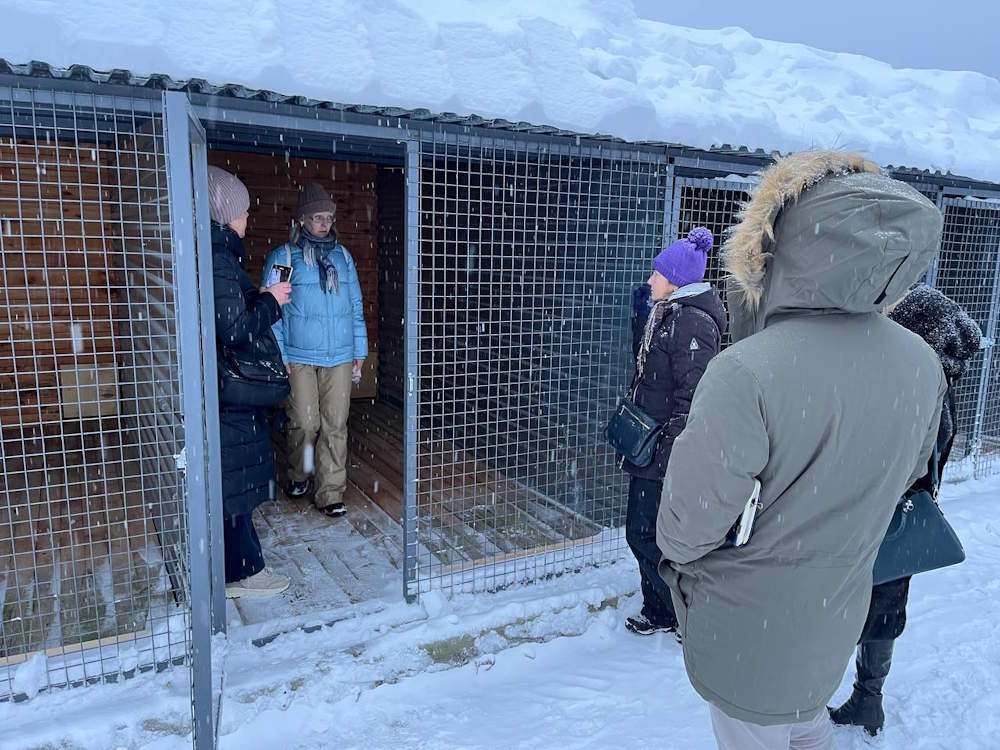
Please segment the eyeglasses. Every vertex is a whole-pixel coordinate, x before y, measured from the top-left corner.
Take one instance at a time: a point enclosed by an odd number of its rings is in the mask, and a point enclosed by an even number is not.
[[[317,224],[332,224],[334,220],[334,215],[330,213],[324,213],[322,214],[314,214],[307,217],[313,222]]]

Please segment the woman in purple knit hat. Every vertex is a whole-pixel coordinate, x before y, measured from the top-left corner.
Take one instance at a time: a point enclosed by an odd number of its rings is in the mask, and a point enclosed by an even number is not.
[[[704,280],[708,253],[714,244],[711,232],[706,227],[697,227],[685,238],[676,241],[655,257],[649,279],[633,291],[633,349],[637,362],[635,392],[635,404],[665,427],[650,465],[638,466],[622,458],[622,468],[631,475],[626,518],[626,539],[639,564],[644,605],[638,615],[627,618],[625,628],[639,635],[676,631],[677,622],[669,590],[656,571],[661,555],[656,542],[656,523],[663,481],[673,442],[685,426],[694,391],[709,361],[719,352],[722,336],[726,328],[726,313],[718,292]]]

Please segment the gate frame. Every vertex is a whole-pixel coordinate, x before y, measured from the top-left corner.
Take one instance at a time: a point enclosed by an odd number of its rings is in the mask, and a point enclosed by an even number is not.
[[[222,569],[222,507],[221,464],[217,396],[214,374],[216,365],[210,231],[206,220],[208,205],[205,131],[192,114],[186,94],[180,92],[162,93],[172,257],[174,261],[178,350],[184,423],[184,445],[190,591],[191,660],[190,664],[193,743],[195,750],[210,750],[215,747],[211,639],[217,625],[224,625],[224,574],[221,583],[216,576]],[[222,598],[221,623],[215,603]],[[185,335],[185,331],[196,331],[200,336]],[[192,210],[177,210],[178,206],[190,206]]]
[[[11,103],[34,104],[38,102],[75,109],[81,107],[94,110],[105,109],[115,113],[130,111],[160,118],[164,144],[163,157],[166,162],[168,149],[166,130],[167,116],[165,102],[159,93],[131,86],[110,85],[30,78],[0,73],[0,92],[7,90]],[[105,672],[102,658],[100,674],[56,684],[47,683],[44,689],[73,687],[115,681],[124,674],[119,670]],[[166,659],[138,667],[136,672],[160,671],[171,666],[180,666],[191,659],[191,650],[182,656],[173,657],[168,645]],[[106,638],[81,644],[59,643],[65,655],[84,651],[94,647],[101,648]],[[182,516],[188,516],[188,538],[184,541],[190,545],[191,537],[190,507],[186,503],[190,476],[184,471],[185,507]],[[190,629],[195,605],[188,590],[187,625]],[[166,195],[170,195],[170,165],[164,163],[164,173],[168,181]],[[182,400],[185,393],[183,374],[177,380]],[[181,305],[179,298],[175,301],[174,317],[178,319]],[[190,641],[185,635],[186,646],[193,648],[194,634],[192,629]],[[182,337],[178,336],[178,356],[185,343]],[[182,270],[174,263],[175,282]],[[176,229],[171,211],[171,233]],[[171,246],[175,240],[171,234]],[[10,699],[18,700],[13,694]]]
[[[407,435],[405,518],[406,539],[404,588],[406,601],[411,602],[419,598],[422,580],[417,577],[417,499],[419,444],[417,440],[419,352],[419,228],[422,157],[454,159],[453,149],[485,150],[502,148],[517,157],[543,149],[551,154],[568,157],[596,157],[647,164],[658,170],[657,176],[662,179],[663,205],[659,207],[659,215],[664,219],[662,240],[667,236],[673,186],[675,180],[674,159],[665,144],[600,139],[579,135],[540,133],[522,129],[509,130],[486,127],[455,128],[436,123],[432,128],[414,126],[415,149],[408,164],[408,179],[416,175],[415,190],[408,192],[407,285],[406,289],[408,310],[406,411]],[[557,550],[541,548],[514,553],[509,559],[504,555],[486,559],[470,567],[432,577],[431,589],[458,589],[465,583],[470,583],[476,591],[486,590],[476,583],[479,572],[502,570],[506,574],[541,561],[546,571],[538,576],[561,572],[580,558],[567,558],[554,564],[546,563],[556,552],[575,549],[575,545],[568,538]],[[618,556],[628,553],[620,528],[612,531],[622,536],[614,542]],[[480,157],[460,157],[476,160]]]
[[[1000,373],[993,373],[993,351],[996,345],[997,331],[1000,320],[1000,241],[994,251],[995,255],[990,307],[986,328],[982,333],[980,348],[983,353],[983,363],[976,401],[975,415],[970,443],[970,453],[973,457],[974,467],[973,474],[976,479],[983,477],[981,455],[985,413],[992,379],[1000,377]],[[1000,220],[1000,206],[997,202],[975,197],[961,197],[954,195],[943,195],[940,205],[943,214],[947,205],[962,208],[983,209],[995,212]]]
[[[416,548],[416,482],[417,472],[415,442],[416,436],[417,394],[415,388],[419,354],[415,332],[419,309],[414,295],[419,279],[419,241],[417,228],[419,223],[419,132],[415,129],[392,127],[388,122],[384,125],[373,125],[297,114],[291,106],[268,107],[267,111],[239,105],[245,101],[228,98],[180,93],[190,104],[191,115],[203,128],[210,123],[268,128],[291,133],[308,133],[335,138],[365,138],[397,143],[403,148],[402,161],[404,169],[404,201],[406,208],[404,247],[404,289],[407,296],[403,371],[407,384],[404,390],[405,437],[404,477],[403,562],[402,593],[408,603],[415,599],[409,593],[409,581],[416,577],[412,565]],[[212,536],[213,558],[222,558],[222,538],[221,533]],[[215,589],[225,590],[224,573],[220,567],[212,571]],[[224,597],[219,605],[219,632],[225,632]],[[213,398],[215,431],[217,437],[218,407],[217,395]],[[211,355],[213,371],[215,366],[214,349]],[[312,114],[316,109],[305,109]],[[214,341],[214,328],[210,335]],[[212,407],[208,399],[205,406]]]

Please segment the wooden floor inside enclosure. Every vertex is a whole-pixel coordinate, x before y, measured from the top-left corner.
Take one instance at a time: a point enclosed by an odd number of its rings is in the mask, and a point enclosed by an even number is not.
[[[397,600],[402,594],[403,577],[404,459],[405,453],[402,409],[373,399],[358,399],[352,405],[349,427],[348,489],[344,497],[348,515],[331,520],[317,511],[309,498],[289,499],[282,492],[276,502],[262,504],[255,518],[269,567],[293,579],[288,594],[277,600],[238,600],[232,605],[243,624],[257,624],[277,619],[324,615],[335,618],[337,611],[360,603]],[[601,531],[596,525],[495,472],[484,463],[425,430],[418,486],[417,561],[421,576],[441,575],[590,538]],[[281,485],[285,475],[280,434],[275,435]]]

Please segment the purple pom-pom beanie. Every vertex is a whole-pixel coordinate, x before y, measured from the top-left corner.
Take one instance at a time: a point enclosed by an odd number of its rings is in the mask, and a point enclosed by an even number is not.
[[[689,234],[687,238],[678,240],[659,253],[653,261],[653,269],[658,272],[674,285],[681,287],[703,281],[707,263],[707,254],[713,245],[713,234],[705,227],[696,227]]]

